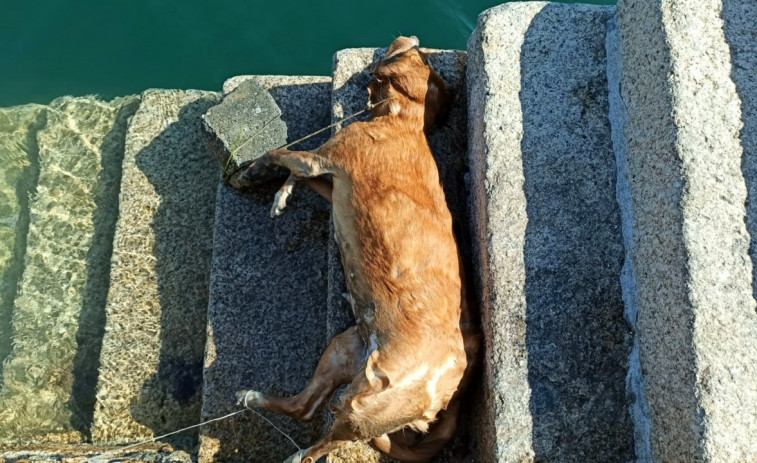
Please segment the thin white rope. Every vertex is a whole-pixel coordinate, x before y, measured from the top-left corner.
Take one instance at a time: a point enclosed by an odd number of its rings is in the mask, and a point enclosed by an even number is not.
[[[275,149],[287,149],[292,146],[315,136],[346,121],[354,118],[372,109],[380,104],[393,99],[391,98],[386,98],[379,101],[374,104],[369,102],[365,108],[359,111],[341,119],[329,125],[307,135],[299,139],[281,146]],[[230,173],[226,173],[230,164],[234,153],[253,139],[263,130],[261,129],[232,151],[224,166],[223,173],[224,179],[227,179],[248,166],[250,163],[243,163]],[[272,121],[269,121],[264,125],[266,126]]]
[[[249,392],[248,390],[244,397],[244,404],[245,409],[236,411],[223,416],[217,417],[201,423],[183,428],[172,432],[155,437],[151,439],[110,450],[84,460],[85,463],[90,462],[95,462],[99,459],[111,453],[122,453],[128,450],[147,444],[152,443],[158,440],[195,428],[219,421],[224,420],[249,410],[267,422],[271,426],[288,439],[299,451],[303,450],[292,437],[278,427],[269,419],[248,405],[247,401]]]
[[[180,429],[176,431],[159,436],[157,436],[151,439],[115,449],[107,451],[96,456],[88,458],[83,461],[87,462],[94,461],[108,454],[116,452],[121,452],[150,443],[152,443],[160,439],[188,430],[214,422],[223,420],[247,411],[248,410],[238,410],[238,411],[194,425]]]
[[[274,428],[279,431],[279,432],[290,440],[299,451],[303,450],[291,437],[279,428],[272,422],[266,417],[252,408],[249,407],[247,403],[248,395],[251,391],[248,390],[245,394],[243,404],[245,408],[251,411],[263,419],[267,422]]]

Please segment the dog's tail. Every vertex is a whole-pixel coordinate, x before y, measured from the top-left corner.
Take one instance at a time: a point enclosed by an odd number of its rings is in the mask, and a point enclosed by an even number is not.
[[[379,450],[394,459],[407,463],[424,463],[428,461],[440,451],[452,438],[456,430],[459,411],[459,400],[453,399],[446,410],[439,415],[439,419],[432,424],[429,431],[418,442],[416,433],[406,430],[402,430],[389,434],[385,434],[372,440],[373,445]]]

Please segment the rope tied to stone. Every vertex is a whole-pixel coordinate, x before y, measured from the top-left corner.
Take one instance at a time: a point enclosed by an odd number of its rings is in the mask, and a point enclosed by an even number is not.
[[[287,149],[293,146],[311,138],[344,122],[354,118],[372,109],[380,104],[393,99],[387,98],[373,104],[369,102],[365,108],[316,131],[294,141],[281,146],[275,149]],[[223,177],[225,181],[240,171],[248,167],[253,161],[248,161],[241,164],[233,171],[230,173],[227,172],[234,154],[240,149],[256,137],[274,120],[280,116],[276,116],[264,124],[263,127],[237,147],[231,152],[229,157],[226,162],[223,172]]]
[[[245,394],[243,400],[244,409],[240,410],[218,417],[190,426],[140,442],[110,450],[84,460],[85,463],[96,462],[105,456],[116,452],[121,453],[128,450],[136,448],[140,446],[155,442],[161,439],[212,423],[224,420],[245,412],[250,411],[264,420],[271,426],[288,439],[300,452],[303,449],[298,445],[295,440],[282,430],[266,417],[248,405],[248,400],[249,394],[253,392],[248,390]]]
[[[110,450],[90,458],[85,459],[84,462],[95,462],[106,455],[116,452],[122,452],[147,444],[155,442],[160,439],[174,435],[191,429],[206,425],[210,423],[227,419],[231,417],[247,411],[246,409],[233,412],[226,415],[211,419],[207,421],[180,429],[163,435],[157,436],[151,439]]]

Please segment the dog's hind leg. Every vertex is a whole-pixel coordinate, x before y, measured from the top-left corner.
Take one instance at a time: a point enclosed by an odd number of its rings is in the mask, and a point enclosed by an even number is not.
[[[306,421],[312,419],[316,411],[331,395],[338,387],[351,381],[356,374],[364,368],[366,346],[357,331],[357,327],[351,327],[344,332],[334,337],[328,347],[322,355],[311,381],[299,394],[286,398],[272,397],[256,391],[242,391],[237,394],[240,403],[250,407],[264,408],[275,412],[282,413],[294,418]]]
[[[402,430],[372,439],[372,444],[378,449],[392,458],[405,462],[422,463],[427,462],[441,450],[452,438],[457,428],[460,404],[458,399],[453,399],[446,410],[440,412],[438,420],[431,424],[429,432],[422,436],[418,442],[408,442],[406,432],[412,432],[407,430]]]
[[[403,441],[399,437],[388,433],[402,425],[403,419],[400,415],[412,413],[406,403],[407,391],[385,389],[379,390],[365,377],[358,376],[340,398],[341,403],[335,411],[335,421],[327,435],[301,454],[300,458],[303,463],[315,463],[322,457],[337,449],[348,442],[373,440],[375,445],[381,450],[386,452],[390,443]],[[408,461],[427,462],[448,440],[456,425],[454,421],[440,425],[438,432],[433,434],[434,443],[430,442],[418,449],[403,443],[403,448],[397,453],[389,455],[409,457]],[[383,439],[384,449],[374,442]],[[375,434],[384,434],[376,439]],[[406,397],[396,397],[397,393]]]

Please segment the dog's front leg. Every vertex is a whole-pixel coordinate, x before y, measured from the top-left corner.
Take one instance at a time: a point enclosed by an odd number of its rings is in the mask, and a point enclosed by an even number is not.
[[[291,173],[285,182],[276,193],[270,213],[271,217],[279,216],[285,208],[288,198],[291,194],[298,179],[298,177]]]
[[[301,178],[291,173],[280,189],[276,193],[271,211],[271,217],[275,217],[280,215],[286,207],[287,201],[293,190],[296,183],[300,182],[304,183],[310,188],[325,199],[331,204],[332,200],[332,195],[333,183],[328,179],[323,177],[305,178]]]
[[[284,149],[270,151],[253,163],[243,175],[248,178],[253,178],[269,169],[272,164],[282,166],[290,170],[291,174],[276,194],[271,211],[271,217],[280,215],[286,205],[287,199],[291,194],[297,181],[301,179],[312,189],[331,203],[331,192],[333,185],[329,180],[319,176],[335,173],[337,169],[330,160],[315,153],[304,151],[292,151]]]

